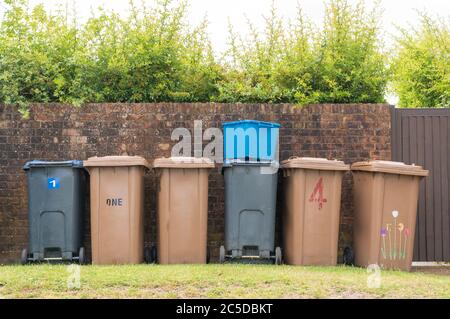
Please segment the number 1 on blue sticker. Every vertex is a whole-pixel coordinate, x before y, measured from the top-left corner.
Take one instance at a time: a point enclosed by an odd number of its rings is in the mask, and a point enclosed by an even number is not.
[[[58,189],[60,186],[59,179],[55,178],[48,178],[48,189]]]

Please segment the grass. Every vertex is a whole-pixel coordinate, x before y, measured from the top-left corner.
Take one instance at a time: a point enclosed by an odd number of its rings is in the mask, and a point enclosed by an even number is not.
[[[367,282],[369,275],[366,269],[340,266],[334,267],[306,267],[261,265],[212,264],[208,265],[174,265],[168,266],[156,265],[98,266],[87,265],[81,267],[80,288],[70,289],[67,284],[70,274],[66,265],[0,266],[0,298],[450,298],[450,277],[419,272],[381,271],[381,286],[377,288],[369,288]]]

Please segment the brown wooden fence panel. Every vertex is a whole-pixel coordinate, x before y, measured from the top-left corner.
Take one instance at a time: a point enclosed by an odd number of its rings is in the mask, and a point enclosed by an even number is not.
[[[414,252],[414,261],[450,261],[450,202],[449,198],[450,192],[449,186],[450,182],[450,109],[393,109],[392,118],[392,159],[410,164],[421,165],[430,171],[430,175],[421,182],[419,200]]]

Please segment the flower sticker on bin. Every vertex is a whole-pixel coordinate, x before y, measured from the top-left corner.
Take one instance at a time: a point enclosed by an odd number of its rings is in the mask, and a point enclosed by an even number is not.
[[[50,189],[59,189],[60,187],[60,180],[57,178],[48,178],[47,188]]]
[[[399,210],[393,210],[391,214],[393,218],[393,223],[387,223],[386,227],[382,227],[380,234],[382,238],[382,242],[381,253],[384,259],[397,260],[406,259],[407,242],[410,235],[410,229],[402,222],[397,222],[400,215]],[[386,236],[388,240],[388,247],[386,247]],[[388,253],[387,248],[390,248]]]
[[[386,236],[388,235],[388,231],[387,229],[383,227],[381,230],[382,244],[381,251],[384,259],[385,258],[386,260]]]

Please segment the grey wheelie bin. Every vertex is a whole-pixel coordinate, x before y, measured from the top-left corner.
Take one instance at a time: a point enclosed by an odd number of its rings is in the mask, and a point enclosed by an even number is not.
[[[82,161],[35,161],[27,162],[23,168],[27,174],[28,183],[29,247],[21,252],[21,263],[58,260],[85,263],[85,254],[82,245],[82,223],[85,205],[85,190],[86,176]]]
[[[276,264],[281,263],[281,251],[278,247],[274,249],[277,178],[277,170],[271,167],[273,162],[254,162],[231,160],[225,163],[222,170],[225,178],[225,246],[220,246],[220,263],[228,259],[251,259],[274,260]]]

